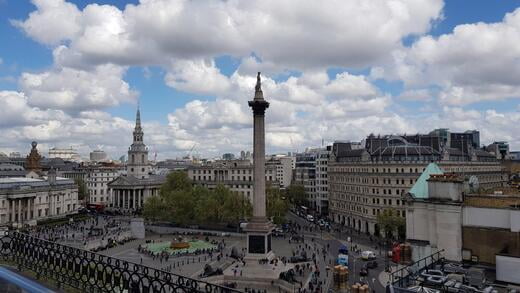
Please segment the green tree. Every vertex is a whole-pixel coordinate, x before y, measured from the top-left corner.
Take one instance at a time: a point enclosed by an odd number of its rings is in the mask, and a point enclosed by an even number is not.
[[[299,184],[291,184],[286,190],[286,195],[292,204],[299,206],[300,205],[305,205],[307,201],[307,197],[306,195],[304,186]]]
[[[161,187],[158,197],[152,197],[148,198],[144,205],[143,214],[146,218],[151,219],[167,221],[171,221],[183,225],[192,223],[195,219],[195,212],[194,210],[195,200],[193,196],[193,189],[191,181],[185,172],[179,171],[174,171],[168,175],[166,182]]]
[[[188,191],[192,190],[193,186],[192,187],[192,182],[187,175],[187,173],[183,171],[174,171],[169,174],[168,174],[166,182],[161,186],[161,192],[164,191],[183,190]]]
[[[143,216],[148,219],[155,221],[160,220],[166,220],[163,218],[165,209],[165,205],[160,196],[154,196],[147,199],[144,204],[143,212]]]
[[[267,211],[268,217],[272,219],[275,224],[282,224],[285,220],[285,216],[287,212],[288,208],[288,203],[283,197],[283,193],[277,188],[273,188],[269,187],[266,191],[267,197]]]
[[[78,200],[83,200],[86,198],[88,198],[88,191],[85,182],[80,178],[78,178],[74,180],[75,183],[78,187]]]
[[[393,239],[396,234],[401,238],[403,233],[402,232],[405,228],[405,219],[399,215],[399,211],[392,208],[388,208],[383,210],[377,217],[377,221],[379,226],[383,229],[385,238]]]
[[[176,171],[169,174],[167,180],[161,187],[160,192],[158,197],[151,197],[145,202],[143,214],[147,219],[168,221],[172,221],[181,225],[185,225],[197,223],[238,223],[240,219],[251,216],[252,208],[248,200],[241,195],[220,184],[215,189],[211,190],[200,186],[194,186],[185,172]]]

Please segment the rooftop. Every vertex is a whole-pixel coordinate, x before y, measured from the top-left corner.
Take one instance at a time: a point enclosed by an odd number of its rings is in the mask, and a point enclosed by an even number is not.
[[[428,186],[427,182],[431,175],[440,175],[444,173],[436,163],[430,163],[414,184],[409,193],[415,198],[420,198],[424,199],[429,198]]]

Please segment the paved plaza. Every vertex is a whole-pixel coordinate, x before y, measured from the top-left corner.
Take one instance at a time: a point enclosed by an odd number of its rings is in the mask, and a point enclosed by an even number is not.
[[[146,226],[146,239],[131,239],[130,226],[131,217],[94,216],[83,221],[73,222],[52,227],[33,227],[29,233],[37,237],[54,241],[84,249],[97,250],[99,246],[104,247],[98,253],[192,278],[202,279],[205,266],[209,264],[213,270],[219,269],[240,276],[246,263],[239,259],[246,254],[246,234],[196,230],[170,227]],[[288,269],[294,267],[288,263],[290,258],[304,254],[308,257],[309,262],[300,262],[295,268],[295,277],[294,290],[305,292],[325,292],[332,287],[332,268],[337,257],[339,246],[345,243],[351,250],[355,247],[359,250],[372,250],[378,253],[372,242],[363,241],[360,237],[343,232],[330,232],[322,231],[307,221],[292,214],[288,214],[287,218],[296,228],[296,235],[304,239],[299,241],[291,240],[289,234],[271,239],[273,251],[278,261],[277,265],[284,266]],[[384,271],[384,257],[378,257],[379,268],[369,272],[369,276],[364,278],[359,276],[359,269],[364,265],[358,253],[350,251],[351,274],[348,283],[365,282],[379,292],[388,279],[388,275]],[[181,240],[190,244],[190,248],[174,250],[170,248],[172,241],[176,242]],[[107,245],[107,241],[121,238],[127,239],[127,241],[117,241],[112,245]],[[355,242],[346,242],[350,238]],[[232,253],[239,258],[233,258]]]

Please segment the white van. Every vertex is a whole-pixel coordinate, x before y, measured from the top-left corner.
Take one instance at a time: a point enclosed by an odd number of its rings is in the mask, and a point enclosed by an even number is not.
[[[314,220],[314,217],[311,215],[307,215],[307,220],[311,222],[315,221]]]

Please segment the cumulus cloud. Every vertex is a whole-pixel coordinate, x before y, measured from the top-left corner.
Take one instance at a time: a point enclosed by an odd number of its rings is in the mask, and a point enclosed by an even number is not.
[[[169,71],[165,77],[165,81],[167,85],[180,90],[198,94],[215,95],[227,91],[230,86],[227,77],[221,74],[218,68],[216,68],[214,60],[179,60],[177,61],[173,61]]]
[[[227,54],[246,57],[253,53],[260,57],[265,64],[275,64],[279,67],[304,68],[335,66],[365,67],[385,58],[390,51],[401,45],[401,39],[406,36],[425,33],[430,27],[432,22],[440,17],[443,4],[442,0],[346,1],[336,0],[322,3],[313,1],[222,1],[173,1],[165,0],[143,1],[136,5],[128,4],[123,11],[113,6],[92,4],[88,5],[81,11],[73,4],[59,0],[35,0],[36,10],[26,19],[13,22],[34,39],[45,44],[67,43],[67,50],[60,51],[60,58],[65,64],[88,63],[97,64],[111,62],[127,65],[151,63],[160,64],[169,59],[205,59]]]
[[[482,140],[509,140],[512,146],[520,146],[517,126],[520,122],[518,109],[508,112],[472,109],[471,104],[480,101],[502,100],[519,97],[520,9],[506,15],[501,22],[458,25],[451,33],[436,37],[427,35],[431,25],[442,17],[443,0],[366,0],[317,2],[308,0],[198,1],[143,0],[120,9],[111,5],[88,4],[83,9],[62,0],[34,0],[35,10],[25,19],[11,21],[28,36],[52,49],[55,64],[44,71],[23,73],[19,79],[20,92],[0,91],[0,98],[6,104],[0,111],[0,142],[17,142],[39,139],[43,147],[81,143],[80,149],[101,145],[114,156],[124,153],[131,140],[133,122],[108,114],[108,108],[135,101],[138,94],[123,78],[129,66],[142,66],[146,77],[148,66],[159,66],[165,73],[164,84],[177,90],[202,96],[209,96],[208,100],[199,97],[172,111],[168,116],[168,126],[153,120],[145,123],[145,143],[162,158],[183,154],[194,147],[206,156],[252,149],[252,114],[246,103],[253,97],[257,71],[262,71],[264,95],[271,105],[266,114],[268,152],[294,150],[339,139],[361,140],[369,133],[405,133],[423,132],[439,127],[449,127],[453,130],[481,129]],[[403,82],[405,89],[399,94],[382,92],[373,81],[381,78]],[[214,61],[223,54],[241,62],[235,72],[224,74]],[[404,101],[428,102],[428,117],[398,103]],[[412,34],[418,37],[408,48],[401,41]],[[360,68],[370,70],[369,76],[351,73]],[[345,69],[334,76],[327,74],[330,68]]]
[[[21,88],[28,97],[28,104],[44,109],[58,109],[76,113],[82,111],[100,109],[118,105],[123,102],[132,102],[136,100],[137,96],[137,92],[131,89],[129,84],[122,80],[125,69],[119,66],[109,64],[97,66],[93,71],[88,71],[64,67],[60,67],[39,73],[23,73],[20,79],[20,84]]]
[[[409,48],[403,48],[393,52],[394,63],[390,66],[373,68],[371,72],[372,77],[403,80],[407,87],[425,87],[432,85],[440,87],[439,100],[442,104],[451,105],[466,105],[481,101],[494,101],[520,97],[520,81],[517,77],[520,72],[520,9],[516,10],[507,14],[501,22],[493,23],[480,23],[465,24],[456,26],[452,33],[446,34],[436,37],[426,35],[420,38]]]

